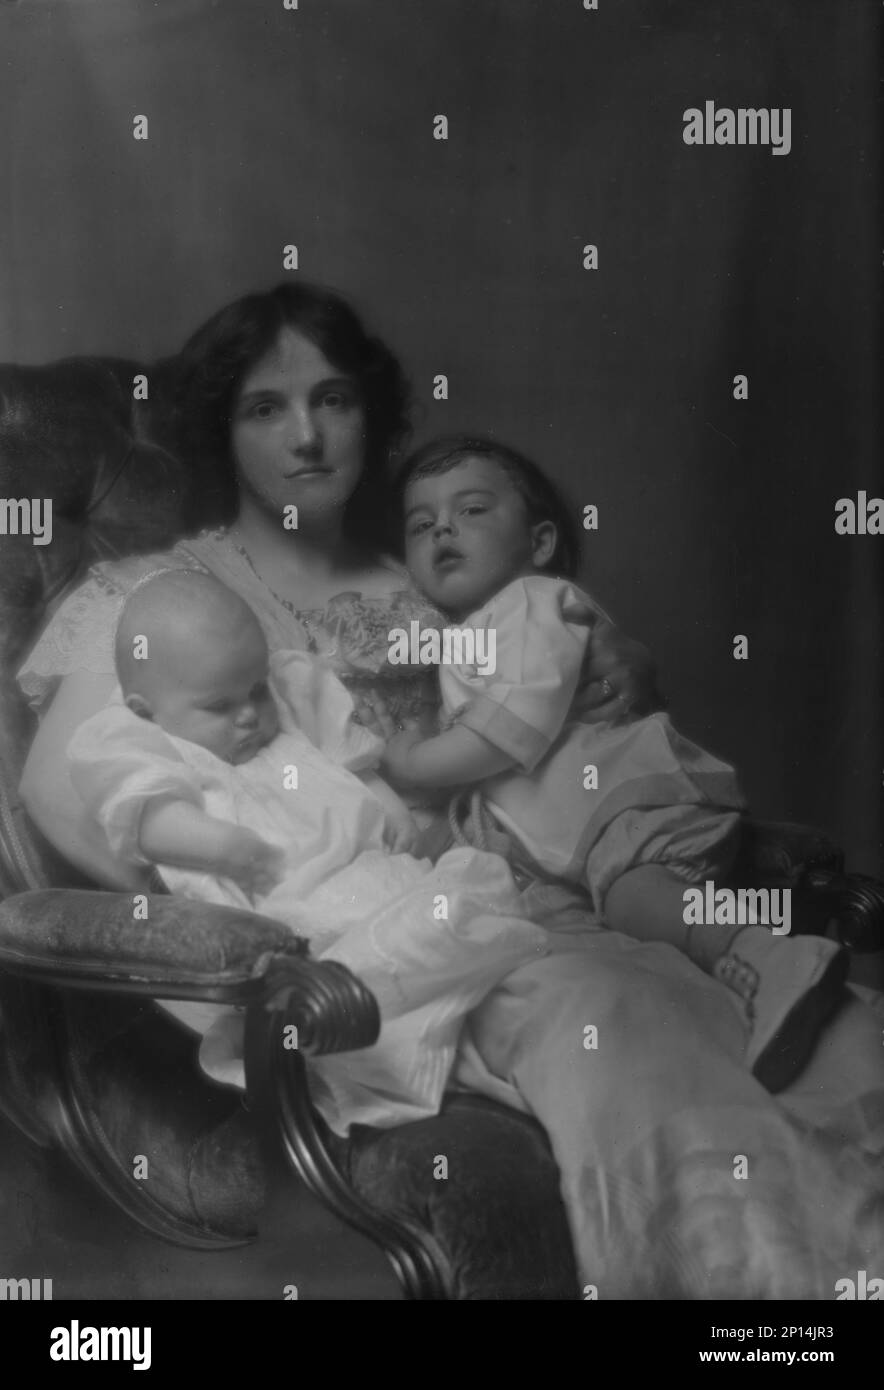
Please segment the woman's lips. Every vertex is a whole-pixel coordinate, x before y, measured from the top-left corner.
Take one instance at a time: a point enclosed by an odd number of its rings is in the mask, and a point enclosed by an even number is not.
[[[284,478],[289,479],[310,477],[330,474],[334,471],[328,467],[313,466],[301,468],[285,473]]]

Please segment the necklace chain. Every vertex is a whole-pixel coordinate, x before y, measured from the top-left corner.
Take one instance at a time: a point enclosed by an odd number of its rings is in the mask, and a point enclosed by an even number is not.
[[[235,550],[244,558],[255,577],[280,605],[293,614],[303,626],[308,640],[308,649],[315,652],[319,649],[313,623],[304,610],[297,610],[293,603],[281,597],[271,586],[258,570],[251,556],[245,547],[231,537]]]

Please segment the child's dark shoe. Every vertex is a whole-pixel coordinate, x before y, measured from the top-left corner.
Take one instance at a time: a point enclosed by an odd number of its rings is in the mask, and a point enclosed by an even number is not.
[[[824,938],[810,936],[791,938],[776,937],[765,927],[751,926],[738,933],[713,968],[713,976],[739,996],[750,1031],[745,1059],[756,1077],[772,1094],[783,1089],[802,1071],[810,1058],[821,1030],[843,998],[849,962],[847,950]]]

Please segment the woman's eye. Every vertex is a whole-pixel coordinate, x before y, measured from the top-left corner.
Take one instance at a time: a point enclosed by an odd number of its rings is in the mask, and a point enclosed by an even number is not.
[[[277,408],[274,402],[266,401],[264,402],[259,402],[252,407],[251,414],[254,418],[261,420],[271,418]]]
[[[322,405],[328,408],[336,410],[349,408],[353,403],[353,398],[349,393],[341,391],[329,391],[323,395],[321,401]]]

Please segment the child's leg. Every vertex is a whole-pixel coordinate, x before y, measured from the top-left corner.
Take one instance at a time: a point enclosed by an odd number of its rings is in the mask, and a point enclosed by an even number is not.
[[[686,882],[669,871],[663,864],[640,864],[625,872],[610,885],[604,899],[604,917],[607,926],[641,941],[659,941],[675,946],[707,973],[711,973],[718,958],[726,952],[731,941],[742,928],[687,925],[684,920]]]
[[[675,946],[706,972],[724,983],[739,1006],[751,1033],[746,1058],[757,1078],[772,1091],[782,1090],[807,1063],[820,1031],[841,999],[847,970],[847,954],[830,941],[815,937],[776,937],[763,925],[736,926],[684,923],[684,881],[659,864],[646,864],[627,871],[610,885],[603,905],[607,925],[643,942],[660,941]]]

